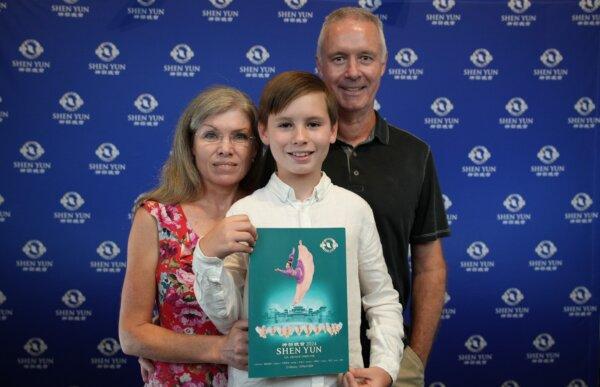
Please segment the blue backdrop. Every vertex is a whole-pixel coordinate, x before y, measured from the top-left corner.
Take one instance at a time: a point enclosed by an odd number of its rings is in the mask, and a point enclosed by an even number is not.
[[[427,372],[427,386],[594,386],[598,385],[599,206],[600,0],[518,0],[486,1],[438,0],[282,1],[181,0],[177,1],[0,0],[0,339],[0,385],[51,385],[62,386],[129,385],[140,383],[137,360],[120,352],[117,328],[120,289],[126,265],[126,247],[132,201],[156,183],[159,169],[168,154],[174,125],[187,102],[207,85],[226,84],[246,90],[256,101],[267,78],[289,68],[313,71],[316,40],[324,16],[341,5],[360,5],[379,15],[385,26],[390,57],[375,106],[386,119],[428,141],[434,150],[453,236],[443,242],[449,269],[448,292],[440,329]]]

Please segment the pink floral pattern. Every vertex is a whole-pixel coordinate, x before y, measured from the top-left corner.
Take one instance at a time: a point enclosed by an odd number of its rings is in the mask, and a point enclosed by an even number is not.
[[[168,205],[148,200],[141,205],[157,220],[159,237],[159,259],[155,274],[157,286],[159,318],[161,326],[179,333],[201,335],[219,335],[219,332],[198,304],[193,290],[194,276],[192,270],[192,261],[193,253],[198,237],[192,229],[188,228],[185,216],[180,205]],[[205,364],[178,364],[155,361],[155,372],[151,375],[149,385],[154,386],[184,386],[188,387],[209,386],[216,386],[223,387],[227,385],[227,365]]]

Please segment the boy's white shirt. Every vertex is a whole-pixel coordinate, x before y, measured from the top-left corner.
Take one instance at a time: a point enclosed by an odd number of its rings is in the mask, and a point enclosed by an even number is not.
[[[403,352],[403,324],[402,309],[397,292],[393,287],[383,256],[381,245],[371,209],[367,203],[356,194],[337,186],[324,173],[309,199],[297,201],[293,189],[283,182],[274,173],[267,185],[235,203],[226,215],[246,214],[254,226],[279,228],[292,227],[342,227],[346,229],[347,284],[350,368],[363,368],[360,339],[361,300],[370,327],[367,333],[371,344],[370,365],[382,368],[395,380],[399,370],[399,360]],[[221,333],[227,333],[236,320],[248,317],[248,275],[248,254],[240,253],[230,255],[223,260],[216,257],[206,257],[197,244],[193,259],[193,269],[195,276],[194,291],[200,305]],[[229,385],[270,385],[303,386],[336,385],[337,375],[311,377],[256,379],[248,379],[247,373],[229,366]]]

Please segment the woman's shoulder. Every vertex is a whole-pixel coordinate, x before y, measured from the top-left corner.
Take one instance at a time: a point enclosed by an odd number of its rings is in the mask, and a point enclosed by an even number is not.
[[[142,208],[150,214],[154,218],[155,218],[160,225],[175,225],[183,222],[184,218],[181,208],[179,204],[167,204],[151,199],[147,199],[140,203],[139,208]]]

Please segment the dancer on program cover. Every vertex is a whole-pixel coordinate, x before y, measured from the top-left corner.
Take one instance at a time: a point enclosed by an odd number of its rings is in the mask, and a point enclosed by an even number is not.
[[[296,305],[300,303],[305,295],[308,291],[311,285],[315,269],[314,266],[313,256],[300,240],[298,246],[298,261],[296,266],[294,269],[293,266],[295,248],[293,248],[286,263],[284,270],[277,268],[274,270],[288,276],[296,279],[296,290],[292,305]]]

